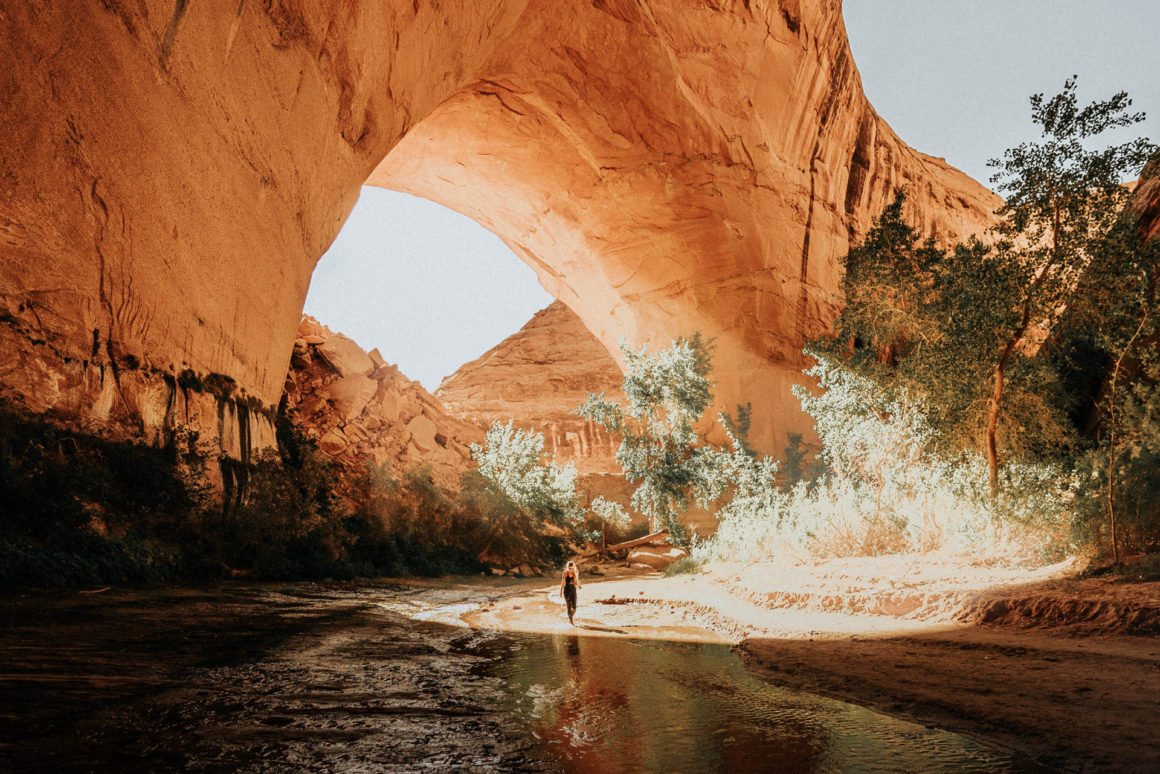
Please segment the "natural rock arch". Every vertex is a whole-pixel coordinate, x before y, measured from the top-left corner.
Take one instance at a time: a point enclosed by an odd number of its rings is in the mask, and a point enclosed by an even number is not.
[[[913,216],[927,232],[949,240],[979,230],[998,200],[964,175],[905,146],[867,104],[851,57],[837,0],[687,2],[683,0],[480,0],[467,4],[413,0],[373,3],[356,0],[199,3],[140,0],[4,2],[0,175],[0,337],[6,354],[0,387],[38,409],[99,424],[119,420],[153,433],[174,422],[179,373],[228,375],[238,396],[269,406],[277,402],[310,273],[367,182],[426,196],[472,216],[503,238],[610,348],[622,337],[657,344],[696,329],[717,337],[716,378],[722,406],[753,399],[757,440],[772,450],[802,421],[787,385],[799,379],[801,343],[832,318],[839,257],[900,184],[910,185]]]

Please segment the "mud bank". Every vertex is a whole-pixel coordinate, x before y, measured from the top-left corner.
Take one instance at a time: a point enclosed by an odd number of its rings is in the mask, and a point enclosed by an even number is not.
[[[407,618],[434,605],[481,604],[497,593],[486,589],[391,586],[374,588],[228,586],[198,589],[110,590],[97,594],[28,593],[8,596],[0,605],[0,718],[0,770],[9,771],[440,771],[541,771],[554,766],[530,754],[523,725],[495,705],[498,680],[480,674],[478,668],[503,652],[507,641],[493,634]]]

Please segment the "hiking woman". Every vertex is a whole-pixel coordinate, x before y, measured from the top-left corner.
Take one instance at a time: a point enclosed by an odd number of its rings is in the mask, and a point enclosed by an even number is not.
[[[576,611],[577,603],[577,592],[581,585],[577,568],[573,561],[568,561],[563,571],[561,582],[561,593],[565,600],[567,608],[568,617],[571,624],[575,625],[573,619]]]

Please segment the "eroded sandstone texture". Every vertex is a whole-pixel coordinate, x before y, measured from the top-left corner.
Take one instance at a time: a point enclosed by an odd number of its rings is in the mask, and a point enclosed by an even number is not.
[[[0,392],[69,421],[139,432],[152,402],[135,398],[187,371],[203,379],[233,379],[235,401],[268,408],[279,398],[310,273],[367,182],[425,195],[472,216],[501,236],[611,350],[621,337],[656,346],[697,329],[717,338],[716,377],[722,406],[753,400],[756,440],[772,451],[803,421],[787,386],[799,378],[801,342],[832,318],[839,257],[902,183],[911,187],[912,214],[925,230],[947,240],[979,229],[997,199],[955,170],[904,145],[866,102],[847,42],[838,0],[475,0],[469,4],[426,0],[246,0],[212,3],[148,0],[0,0],[0,327],[4,328]],[[115,417],[99,409],[109,378],[119,401]],[[150,389],[124,390],[119,380],[134,369]]]
[[[674,337],[699,330],[716,339],[715,376],[720,409],[754,402],[754,438],[769,451],[781,451],[787,430],[801,430],[806,423],[788,386],[801,380],[803,340],[824,330],[835,311],[839,258],[902,184],[911,189],[911,217],[927,232],[949,241],[980,230],[999,199],[945,163],[908,149],[868,105],[852,60],[837,0],[699,3],[658,0],[643,2],[609,2],[531,3],[511,37],[471,83],[440,105],[389,154],[369,181],[441,201],[489,226],[538,271],[543,286],[568,305],[615,356],[619,339],[663,347]]]
[[[1139,225],[1140,236],[1145,239],[1154,239],[1160,232],[1160,157],[1151,160],[1144,168],[1134,190],[1130,208],[1140,218]]]
[[[398,477],[412,469],[427,466],[435,482],[446,488],[457,489],[460,474],[472,466],[469,444],[483,441],[483,430],[448,414],[439,400],[402,374],[396,366],[385,362],[378,350],[365,351],[345,335],[331,331],[307,315],[299,325],[284,389],[286,407],[293,423],[318,443],[320,451],[348,466],[387,465],[392,476]]]
[[[523,328],[475,360],[464,365],[442,383],[435,393],[449,412],[486,430],[494,422],[514,421],[517,427],[543,433],[546,451],[560,463],[573,462],[579,474],[621,474],[614,455],[619,442],[600,427],[572,413],[589,393],[604,393],[609,399],[623,403],[622,375],[615,362],[574,313],[558,301],[537,313]]]

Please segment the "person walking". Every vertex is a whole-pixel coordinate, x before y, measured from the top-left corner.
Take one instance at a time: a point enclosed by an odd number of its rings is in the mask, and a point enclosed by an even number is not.
[[[578,570],[573,561],[568,561],[563,571],[561,582],[561,593],[566,603],[569,622],[573,625],[575,625],[573,620],[577,606],[577,592],[581,585]]]

